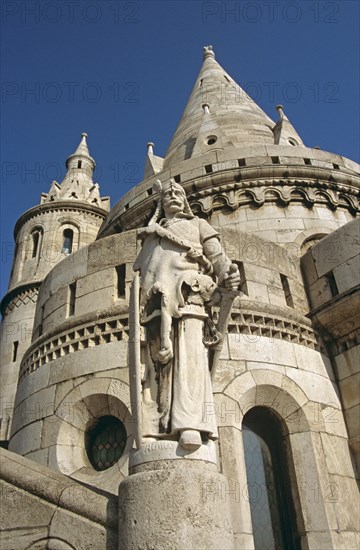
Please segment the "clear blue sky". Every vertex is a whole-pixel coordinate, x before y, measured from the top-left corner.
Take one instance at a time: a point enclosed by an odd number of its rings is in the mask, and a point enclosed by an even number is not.
[[[130,187],[142,180],[147,141],[155,141],[155,153],[161,156],[165,153],[202,62],[202,46],[212,43],[218,60],[272,118],[276,120],[275,104],[281,103],[306,144],[359,160],[359,1],[353,1],[229,1],[132,1],[60,0],[44,1],[1,0],[2,39],[1,222],[2,268],[1,291],[5,293],[12,260],[13,225],[22,213],[39,202],[41,192],[47,192],[53,179],[61,182],[66,157],[73,152],[83,131],[87,131],[89,148],[98,165],[97,179],[103,195],[110,195],[113,206]]]

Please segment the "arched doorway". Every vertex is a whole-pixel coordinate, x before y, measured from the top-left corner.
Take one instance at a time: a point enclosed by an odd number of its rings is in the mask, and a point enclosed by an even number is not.
[[[299,531],[296,524],[296,517],[292,494],[288,453],[286,452],[284,427],[276,414],[265,407],[254,407],[243,418],[243,437],[247,477],[255,550],[300,550],[300,540]]]

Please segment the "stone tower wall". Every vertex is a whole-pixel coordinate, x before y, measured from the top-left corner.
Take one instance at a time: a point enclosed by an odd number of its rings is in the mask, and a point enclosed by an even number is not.
[[[75,205],[64,200],[64,204],[55,203],[51,205],[47,204],[38,206],[25,213],[19,220],[15,228],[16,251],[12,273],[9,286],[10,290],[22,283],[35,280],[42,281],[52,268],[67,255],[63,251],[63,231],[67,228],[74,230],[73,252],[95,240],[100,226],[104,218],[105,212],[98,208],[93,208],[85,204]],[[38,245],[39,249],[37,254],[33,257],[33,248],[32,233],[39,228],[42,232]]]
[[[221,470],[227,480],[226,487],[217,487],[230,502],[238,545],[251,548],[252,540],[249,502],[244,496],[247,490],[242,437],[242,418],[254,406],[266,406],[282,420],[286,436],[286,443],[293,465],[292,488],[303,528],[301,535],[313,547],[349,548],[355,544],[356,519],[346,505],[347,498],[356,499],[356,484],[348,446],[346,427],[331,362],[321,340],[305,314],[308,309],[299,263],[280,246],[245,233],[224,229],[221,234],[228,255],[245,266],[245,291],[235,304],[214,385],[215,407],[209,410],[204,402],[204,414],[216,414],[220,434],[219,447]],[[134,425],[128,388],[127,350],[128,328],[128,289],[132,276],[132,265],[137,253],[136,232],[128,232],[99,240],[58,264],[44,281],[39,297],[34,340],[22,362],[10,448],[13,451],[95,487],[115,493],[119,483],[127,474],[127,457],[132,446]],[[96,472],[91,466],[85,448],[86,433],[97,418],[110,414],[124,421],[128,438],[124,455],[117,464],[102,472]],[[240,251],[238,257],[233,256],[234,245],[251,241],[258,250],[270,249],[273,262],[257,257],[254,263]],[[126,264],[125,298],[116,297],[115,267],[121,264]],[[68,316],[68,287],[76,281],[75,315]],[[287,277],[296,307],[288,306],[279,273]],[[44,306],[44,317],[40,320],[39,313]],[[40,324],[43,334],[36,336]]]
[[[74,231],[73,252],[94,241],[105,215],[104,210],[84,204],[78,205],[64,201],[60,204],[56,203],[37,206],[26,212],[18,221],[15,228],[15,252],[8,292],[2,300],[2,308],[3,320],[1,330],[0,408],[1,413],[0,436],[1,441],[8,441],[21,359],[31,342],[38,290],[43,279],[66,255],[63,251],[63,231],[68,228]],[[33,232],[38,233],[36,250],[34,254]]]
[[[320,329],[326,334],[326,343],[332,357],[349,436],[349,443],[353,451],[358,475],[360,471],[360,397],[359,393],[360,371],[359,353],[360,349],[360,293],[359,289],[360,277],[360,220],[357,219],[336,231],[312,247],[301,260],[311,307],[311,316]]]
[[[129,473],[128,460],[132,453],[137,421],[129,390],[129,338],[129,293],[134,261],[138,253],[137,230],[147,225],[159,201],[153,187],[156,180],[166,183],[172,178],[183,187],[194,213],[217,227],[227,255],[239,266],[241,290],[233,303],[213,384],[214,403],[202,403],[203,414],[215,417],[219,432],[217,447],[219,483],[206,488],[208,497],[220,505],[217,519],[232,526],[233,548],[254,548],[254,541],[243,435],[245,414],[263,411],[280,425],[277,459],[283,453],[281,479],[286,481],[294,506],[294,544],[301,548],[350,550],[359,547],[356,474],[349,446],[356,451],[356,415],[360,403],[353,389],[358,376],[354,366],[358,330],[352,308],[359,291],[355,283],[354,220],[359,212],[360,165],[341,156],[305,146],[281,108],[276,126],[251,100],[227,105],[215,94],[203,104],[203,92],[212,82],[232,88],[234,82],[216,62],[210,45],[204,50],[204,65],[165,158],[155,157],[150,143],[144,180],[128,192],[109,213],[94,241],[102,214],[98,187],[91,179],[95,164],[88,152],[85,133],[76,152],[67,159],[68,172],[61,186],[54,181],[42,204],[24,215],[16,226],[18,246],[10,288],[3,304],[8,316],[4,324],[6,334],[23,317],[28,330],[35,310],[31,343],[29,336],[13,366],[5,370],[8,387],[3,396],[11,395],[18,381],[9,449],[28,459],[88,486],[88,491],[117,494],[120,482],[130,474],[120,488],[120,507],[126,498],[121,488],[138,484],[135,496],[141,498],[138,509],[128,492],[129,507],[118,516],[126,519],[129,533],[145,525],[143,547],[154,546],[145,533],[148,516],[142,500],[154,494],[152,531],[157,510],[166,507],[166,517],[171,516],[167,504],[181,483],[172,485],[166,501],[155,485],[163,483],[168,464],[154,456],[166,457],[168,440],[138,445],[146,475],[156,461],[163,464],[153,474],[156,481],[149,492],[133,463]],[[90,436],[99,419],[111,416],[122,422],[125,430],[124,452],[115,464],[101,471],[93,466],[88,447]],[[172,456],[189,494],[199,494],[199,483],[192,492],[196,457]],[[74,243],[74,254],[61,258],[61,228],[76,222],[86,238]],[[29,235],[44,216],[41,239],[50,257],[29,254]],[[345,249],[325,271],[317,255],[327,254],[329,245]],[[180,508],[184,533],[195,525],[192,507]],[[174,549],[174,525],[169,520],[172,536],[162,533],[162,539]],[[8,363],[13,357],[13,335],[4,354]],[[51,212],[57,200],[62,209],[60,220]],[[75,213],[78,196],[90,204]],[[127,546],[119,521],[120,549]],[[268,498],[266,483],[256,488]],[[11,427],[6,415],[4,429],[7,437]],[[27,299],[29,315],[21,311]],[[200,508],[198,520],[207,515]],[[87,159],[82,169],[81,158]]]
[[[114,207],[99,232],[99,237],[145,225],[155,204],[152,188],[156,180],[167,181],[171,176],[185,187],[190,204],[195,212],[220,227],[236,227],[240,230],[255,234],[268,240],[292,247],[293,252],[300,257],[302,243],[315,236],[322,237],[355,218],[359,211],[358,192],[360,185],[360,168],[358,164],[344,157],[315,149],[274,145],[245,148],[229,148],[224,151],[204,153],[202,157],[183,161],[146,179],[124,196]]]
[[[0,441],[8,441],[10,436],[11,420],[12,416],[21,360],[31,341],[38,291],[38,285],[26,287],[16,293],[5,308],[3,320],[1,326],[1,358],[0,385],[0,398],[1,414],[0,437]]]
[[[125,235],[116,235],[97,241],[66,258],[51,271],[42,284],[35,320],[34,340],[23,360],[20,375],[10,449],[49,467],[116,494],[120,482],[127,474],[127,458],[133,442],[132,433],[134,426],[132,419],[128,383],[127,355],[128,351],[128,292],[133,273],[132,266],[137,253],[136,232],[129,232]],[[96,472],[91,466],[85,450],[85,434],[95,419],[105,415],[114,415],[124,421],[128,438],[125,455],[115,466],[103,472]],[[125,296],[118,298],[116,266],[126,264]],[[74,314],[69,315],[69,287],[76,283]]]

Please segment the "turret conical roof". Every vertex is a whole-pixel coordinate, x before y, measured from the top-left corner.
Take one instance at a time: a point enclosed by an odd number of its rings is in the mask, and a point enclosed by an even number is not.
[[[95,161],[90,155],[86,140],[88,134],[82,133],[81,141],[73,154],[68,157],[66,161],[66,165],[67,171],[63,180],[60,184],[53,180],[48,194],[42,193],[42,203],[62,200],[80,201],[89,203],[106,209],[110,208],[108,198],[101,198],[98,184],[93,182],[93,175],[96,165]]]
[[[66,167],[69,169],[70,164],[74,164],[74,160],[78,162],[83,158],[89,161],[92,166],[94,171],[96,164],[94,160],[91,156],[88,148],[86,138],[87,140],[87,133],[83,132],[81,135],[81,140],[77,148],[74,153],[69,156],[66,161]]]
[[[274,123],[266,114],[217,62],[211,46],[206,46],[204,50],[204,61],[178,126],[165,156],[164,167],[168,167],[169,165],[204,153],[204,147],[208,146],[210,151],[212,146],[218,148],[217,138],[221,137],[223,145],[246,146],[253,144],[274,143],[274,136],[272,130]],[[213,127],[214,131],[207,136],[204,133],[204,117],[211,118],[212,125],[209,120],[205,126]],[[217,127],[222,136],[218,136],[216,132]]]

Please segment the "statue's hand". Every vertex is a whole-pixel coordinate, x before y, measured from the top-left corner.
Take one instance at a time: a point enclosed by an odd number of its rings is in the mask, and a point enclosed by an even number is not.
[[[172,344],[171,341],[169,347],[163,348],[158,352],[158,358],[159,362],[163,365],[165,365],[174,357]]]
[[[158,355],[158,359],[160,363],[165,365],[166,364],[173,358],[173,346],[171,340],[167,340],[167,341],[163,343],[163,347],[159,350]]]
[[[231,264],[228,272],[224,278],[224,281],[226,289],[235,291],[239,288],[241,281],[240,273],[239,272],[238,267],[235,263]]]

